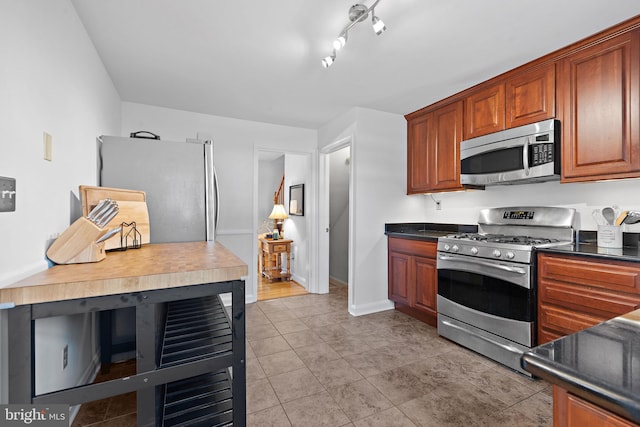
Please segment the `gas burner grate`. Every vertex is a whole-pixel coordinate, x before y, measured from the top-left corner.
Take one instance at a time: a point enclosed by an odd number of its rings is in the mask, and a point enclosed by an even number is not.
[[[540,237],[522,236],[515,236],[500,234],[490,234],[468,233],[464,233],[460,234],[449,236],[448,237],[455,239],[483,242],[498,243],[510,244],[531,245],[535,246],[536,245],[556,243],[561,241],[557,239]]]

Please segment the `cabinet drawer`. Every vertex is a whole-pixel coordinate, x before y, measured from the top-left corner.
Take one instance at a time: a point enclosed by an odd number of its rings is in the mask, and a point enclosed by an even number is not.
[[[592,313],[598,313],[608,318],[615,317],[630,312],[640,307],[640,296],[613,293],[613,292],[599,289],[574,285],[541,279],[539,282],[539,298],[542,303],[550,303]]]
[[[287,250],[287,244],[273,244],[275,245],[271,245],[271,251],[274,252],[286,252]]]
[[[601,262],[588,261],[578,256],[562,257],[540,254],[539,277],[572,283],[591,287],[595,287],[635,294],[640,294],[640,264],[613,261]]]
[[[586,329],[609,319],[609,318],[602,317],[576,312],[572,310],[541,304],[539,312],[540,328],[544,330],[550,330],[560,332],[563,334],[571,334]]]
[[[390,251],[403,253],[411,255],[426,257],[435,259],[437,251],[437,244],[433,242],[424,241],[400,238],[390,237],[388,239],[388,250]]]

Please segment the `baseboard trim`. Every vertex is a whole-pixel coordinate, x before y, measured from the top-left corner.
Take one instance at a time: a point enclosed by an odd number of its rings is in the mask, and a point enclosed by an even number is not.
[[[360,316],[379,312],[394,309],[394,303],[388,300],[381,301],[372,303],[353,306],[349,307],[349,313],[354,316]]]
[[[329,276],[329,283],[338,286],[348,286],[348,283],[336,278],[332,276]]]

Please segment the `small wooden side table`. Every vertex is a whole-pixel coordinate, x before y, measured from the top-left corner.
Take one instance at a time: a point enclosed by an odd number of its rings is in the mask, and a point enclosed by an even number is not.
[[[290,267],[290,257],[292,240],[288,239],[283,239],[273,240],[275,239],[259,238],[260,252],[260,266],[261,274],[269,280],[280,279],[289,280],[291,276]],[[286,254],[286,268],[283,270],[281,254]]]

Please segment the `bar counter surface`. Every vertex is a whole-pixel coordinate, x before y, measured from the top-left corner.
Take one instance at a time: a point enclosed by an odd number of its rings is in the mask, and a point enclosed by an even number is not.
[[[534,348],[522,356],[522,366],[528,371],[590,402],[636,423],[640,422],[640,309],[612,319],[587,329],[555,340]]]
[[[9,403],[33,404],[64,403],[73,405],[137,390],[137,417],[139,426],[152,426],[170,420],[184,422],[181,418],[197,412],[182,410],[180,414],[173,414],[162,393],[169,397],[170,385],[182,383],[189,377],[210,379],[217,388],[217,396],[223,396],[209,415],[244,426],[246,416],[244,282],[249,270],[245,263],[218,242],[201,242],[148,244],[139,249],[111,252],[100,262],[79,264],[57,265],[6,287],[0,289],[0,308],[8,309],[9,367]],[[125,307],[136,307],[136,347],[137,375],[39,395],[35,395],[35,320],[54,316],[107,311]],[[190,341],[191,332],[169,337],[173,313],[186,310],[191,310],[189,324],[201,323],[213,326],[195,343]],[[227,315],[219,298],[220,293],[232,293],[231,317]],[[178,339],[176,344],[187,357],[177,360],[166,345],[167,341]],[[233,377],[227,374],[232,367]]]
[[[218,242],[197,242],[156,244],[144,245],[139,249],[109,252],[104,260],[94,263],[57,265],[6,287],[0,289],[0,305],[22,305],[92,297],[197,284],[237,280],[248,274],[247,265]]]

